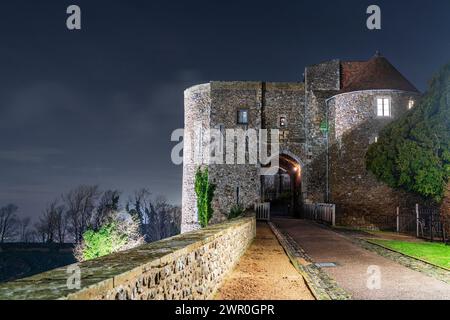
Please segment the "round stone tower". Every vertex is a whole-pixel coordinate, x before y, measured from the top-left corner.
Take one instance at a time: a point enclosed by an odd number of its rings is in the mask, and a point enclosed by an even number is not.
[[[187,89],[184,94],[185,102],[185,118],[183,160],[183,176],[182,199],[182,212],[181,233],[193,231],[199,228],[197,213],[197,208],[195,190],[195,174],[198,167],[202,162],[204,146],[204,132],[209,129],[210,123],[209,119],[211,106],[210,84],[202,84]]]
[[[392,211],[407,199],[404,193],[393,190],[377,180],[366,169],[365,156],[370,144],[376,143],[381,130],[389,123],[414,107],[420,97],[419,91],[405,78],[383,57],[378,54],[366,62],[341,62],[341,91],[327,100],[330,123],[330,171],[331,201],[337,204],[342,217],[354,216],[354,212],[360,212],[360,215]],[[352,223],[346,220],[347,225]]]

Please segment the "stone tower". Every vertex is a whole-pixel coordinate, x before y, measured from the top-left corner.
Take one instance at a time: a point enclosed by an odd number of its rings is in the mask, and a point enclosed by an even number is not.
[[[385,58],[378,54],[368,61],[346,61],[334,60],[307,67],[305,71],[304,82],[290,83],[256,82],[213,82],[192,87],[185,91],[185,131],[182,214],[182,232],[198,229],[195,188],[195,172],[199,166],[208,167],[210,181],[217,186],[213,203],[215,222],[225,218],[233,206],[238,205],[244,208],[252,208],[256,202],[272,202],[273,214],[286,215],[300,215],[302,203],[327,202],[335,203],[341,221],[346,221],[362,212],[373,212],[381,207],[371,203],[377,201],[385,204],[387,211],[393,205],[405,199],[405,195],[393,190],[378,182],[366,171],[364,158],[369,144],[376,142],[379,131],[388,123],[413,107],[420,96],[418,90],[395,69]],[[221,144],[227,141],[227,129],[275,129],[279,130],[279,172],[273,176],[261,176],[262,164],[208,164],[209,151],[207,147],[211,138],[208,134],[209,128],[222,133]]]

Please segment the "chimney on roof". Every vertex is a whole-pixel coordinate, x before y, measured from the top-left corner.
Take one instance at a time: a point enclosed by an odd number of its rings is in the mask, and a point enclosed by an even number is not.
[[[377,58],[382,56],[381,52],[378,50],[376,50],[374,58],[375,56]]]

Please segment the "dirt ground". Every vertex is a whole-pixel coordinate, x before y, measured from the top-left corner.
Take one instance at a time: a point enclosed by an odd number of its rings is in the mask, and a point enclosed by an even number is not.
[[[222,300],[313,300],[314,298],[305,283],[303,278],[293,266],[268,225],[264,223],[258,223],[256,239],[241,259],[235,269],[227,279],[224,284],[218,291],[215,299]]]

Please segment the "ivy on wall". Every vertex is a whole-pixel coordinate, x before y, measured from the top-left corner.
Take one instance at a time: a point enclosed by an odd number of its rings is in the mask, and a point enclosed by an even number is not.
[[[367,168],[372,172],[382,181],[393,187],[416,193],[422,196],[439,202],[443,200],[445,187],[450,177],[450,64],[446,64],[434,77],[427,92],[418,105],[400,118],[387,126],[381,133],[377,143],[371,145],[366,156]]]
[[[195,181],[195,190],[197,198],[198,220],[202,228],[207,227],[209,222],[212,217],[213,213],[212,205],[212,200],[214,196],[215,186],[209,182],[209,173],[207,168],[202,171],[200,167],[196,172]]]

